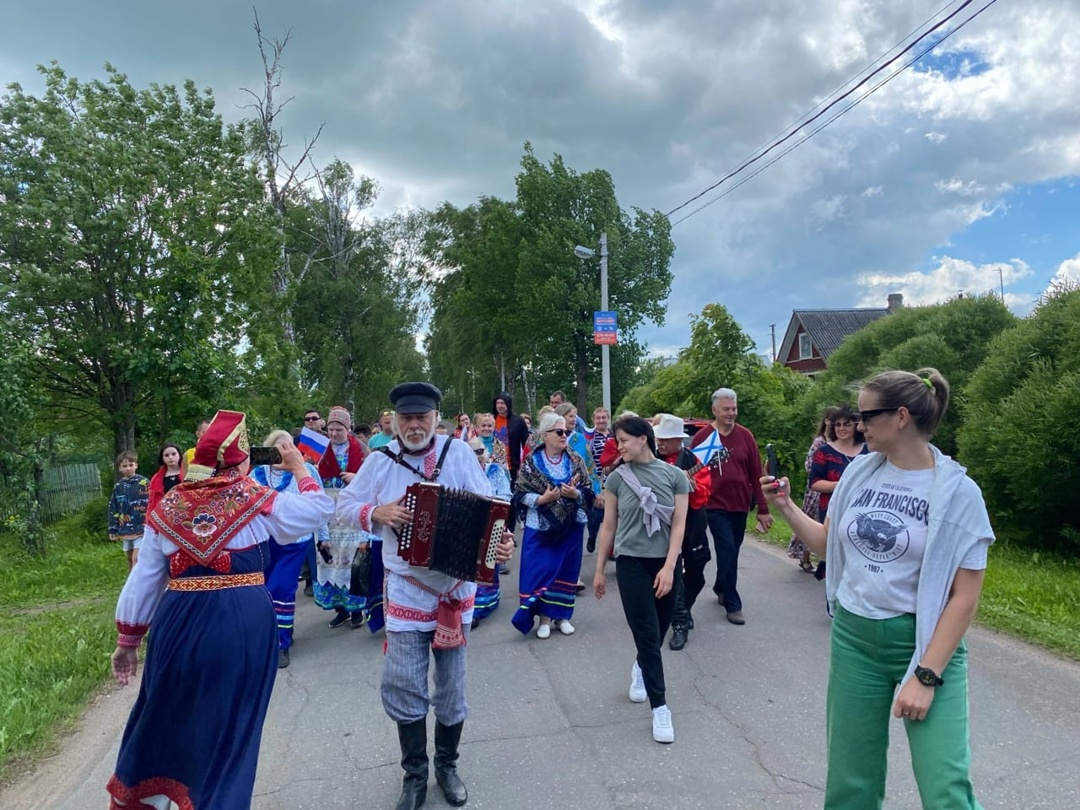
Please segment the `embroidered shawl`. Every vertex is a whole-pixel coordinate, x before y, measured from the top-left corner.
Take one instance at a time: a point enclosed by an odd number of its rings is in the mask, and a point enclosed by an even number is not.
[[[536,507],[541,517],[554,527],[569,523],[575,516],[578,508],[590,509],[593,497],[589,472],[583,459],[576,453],[567,449],[571,467],[571,478],[577,476],[577,488],[581,497],[574,499],[561,497],[547,504]],[[522,499],[524,495],[530,493],[541,495],[549,488],[558,485],[541,467],[542,463],[537,461],[536,454],[542,454],[542,448],[538,448],[523,461],[518,473],[513,502],[519,513],[526,509]]]
[[[198,565],[211,566],[233,536],[259,514],[270,512],[278,493],[274,490],[259,484],[234,469],[204,480],[182,483],[169,491],[148,518],[148,522],[161,534],[176,545]]]
[[[348,451],[346,465],[346,469],[342,470],[333,449],[334,445],[332,443],[328,445],[318,463],[318,473],[324,481],[333,478],[339,478],[343,472],[354,473],[358,471],[365,457],[365,452],[363,446],[357,438],[350,433],[348,437]]]

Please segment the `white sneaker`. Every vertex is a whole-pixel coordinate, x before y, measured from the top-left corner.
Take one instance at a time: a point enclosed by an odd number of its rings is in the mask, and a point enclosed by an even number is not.
[[[537,638],[542,639],[546,639],[550,637],[551,633],[551,628],[550,624],[545,624],[543,623],[538,626],[536,633]]]
[[[666,744],[674,742],[674,732],[672,722],[671,712],[667,706],[663,705],[652,710],[653,722],[653,736],[655,741]]]
[[[631,676],[631,682],[628,695],[631,701],[637,703],[645,702],[648,698],[647,691],[644,684],[642,672],[636,660],[632,667]]]
[[[575,628],[569,620],[561,620],[558,626],[561,633],[565,635],[571,635],[575,632]]]

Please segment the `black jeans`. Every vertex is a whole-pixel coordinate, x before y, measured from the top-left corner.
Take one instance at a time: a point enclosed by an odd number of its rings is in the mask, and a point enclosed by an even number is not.
[[[655,596],[653,583],[657,574],[664,565],[665,558],[640,558],[621,555],[616,558],[616,578],[625,615],[637,649],[637,662],[642,671],[645,686],[651,707],[655,708],[666,704],[664,674],[661,653],[661,645],[671,623],[675,600],[673,591],[658,600]]]
[[[748,512],[733,512],[717,509],[707,509],[708,526],[713,538],[717,561],[717,572],[713,591],[722,596],[724,609],[730,613],[742,610],[742,601],[737,589],[738,556],[745,535],[748,516]]]
[[[588,529],[587,538],[589,543],[595,544],[598,536],[598,532],[604,518],[604,509],[594,505],[589,509],[588,518]]]
[[[677,568],[677,574],[673,588],[676,598],[672,626],[677,629],[688,630],[691,619],[691,610],[705,585],[704,568],[711,559],[706,532],[706,515],[703,509],[688,511],[682,553]]]

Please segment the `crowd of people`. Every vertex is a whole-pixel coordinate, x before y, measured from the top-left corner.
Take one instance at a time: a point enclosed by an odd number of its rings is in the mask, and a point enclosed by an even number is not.
[[[398,810],[424,806],[429,774],[427,715],[434,710],[434,773],[448,804],[461,807],[469,796],[456,764],[468,706],[465,693],[467,637],[501,607],[500,575],[518,547],[518,597],[507,618],[518,631],[542,640],[575,634],[574,613],[581,595],[583,554],[596,556],[590,589],[597,600],[606,597],[610,560],[633,646],[627,698],[651,706],[653,740],[672,744],[676,736],[666,694],[662,646],[678,652],[688,645],[709,562],[716,556],[712,593],[729,624],[742,627],[748,621],[738,586],[739,553],[750,518],[765,533],[777,508],[795,531],[788,553],[824,580],[834,627],[829,699],[828,807],[874,807],[882,803],[888,711],[908,720],[915,770],[926,806],[977,807],[967,781],[965,631],[971,620],[992,533],[976,487],[928,442],[948,402],[948,383],[931,370],[867,382],[856,409],[845,405],[827,409],[806,459],[809,486],[800,506],[790,498],[788,482],[764,475],[757,438],[738,421],[738,395],[723,386],[712,393],[712,422],[692,431],[678,415],[593,412],[591,428],[559,391],[535,416],[516,413],[509,392],[497,393],[490,412],[455,415],[449,428],[441,418],[441,391],[427,383],[403,383],[390,392],[391,406],[360,430],[344,407],[306,411],[303,427],[327,438],[319,460],[306,462],[297,448],[303,431],[272,431],[263,443],[278,449],[281,461],[250,468],[243,414],[222,411],[206,424],[193,451],[166,444],[152,480],[137,475],[137,459],[120,454],[109,532],[132,551],[131,570],[117,609],[119,638],[112,669],[122,684],[136,674],[138,645],[154,622],[142,685],[109,787],[114,808],[168,800],[190,807],[248,807],[262,725],[276,668],[289,666],[298,583],[307,578],[314,602],[333,614],[328,626],[386,631],[381,693],[385,712],[397,725],[404,776]],[[433,483],[511,504],[492,581],[483,583],[411,564],[398,553],[399,537],[414,517],[403,496],[417,482]],[[222,705],[235,698],[228,689],[251,690],[241,717],[209,719],[191,740],[223,739],[212,755],[188,750],[184,740],[157,750],[148,742],[182,705],[175,695],[217,688],[202,678],[202,663],[214,667],[226,657],[229,683],[214,694]],[[866,711],[876,728],[869,759],[852,730]],[[930,521],[930,501],[956,519]],[[966,792],[968,804],[931,802]],[[929,752],[949,757],[948,763],[926,764]],[[863,567],[856,553],[878,561]],[[230,623],[218,613],[237,612]]]

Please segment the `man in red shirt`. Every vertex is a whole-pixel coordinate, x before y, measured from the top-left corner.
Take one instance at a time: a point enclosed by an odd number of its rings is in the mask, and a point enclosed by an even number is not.
[[[737,589],[738,556],[744,536],[749,509],[756,501],[758,513],[757,530],[765,533],[771,525],[772,518],[760,485],[761,459],[755,438],[749,430],[736,423],[738,413],[736,392],[729,388],[719,388],[712,394],[712,411],[716,421],[696,432],[690,446],[700,461],[708,462],[715,451],[721,447],[726,448],[730,456],[712,472],[712,486],[706,510],[708,525],[716,549],[717,573],[713,590],[726,611],[728,621],[736,625],[745,625],[741,599]]]

